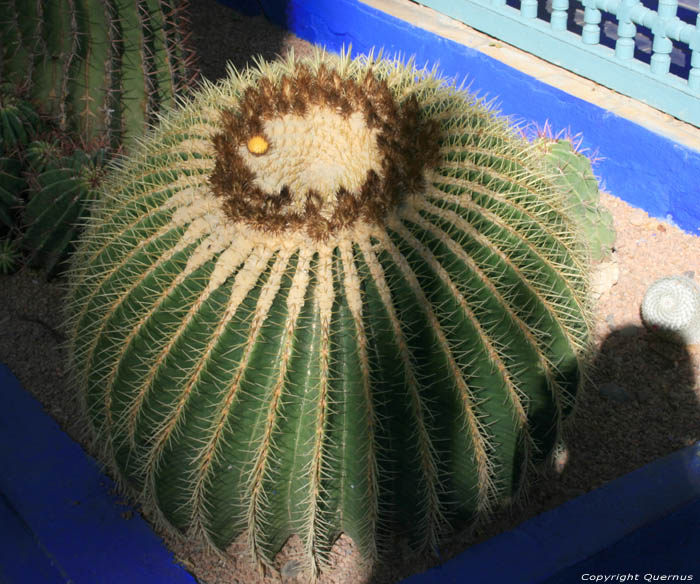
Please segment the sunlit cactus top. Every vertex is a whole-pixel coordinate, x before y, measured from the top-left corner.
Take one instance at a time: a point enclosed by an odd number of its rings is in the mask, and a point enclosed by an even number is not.
[[[517,496],[531,464],[548,456],[560,438],[562,422],[572,407],[588,343],[587,252],[539,152],[474,97],[428,73],[394,61],[318,53],[311,59],[264,62],[203,89],[193,100],[170,114],[110,176],[73,261],[68,309],[71,367],[93,431],[116,475],[157,511],[162,522],[183,532],[203,534],[219,549],[244,536],[255,559],[268,563],[291,535],[299,536],[311,575],[319,574],[339,533],[350,535],[366,558],[374,558],[393,530],[406,530],[414,543],[432,550],[451,528]]]

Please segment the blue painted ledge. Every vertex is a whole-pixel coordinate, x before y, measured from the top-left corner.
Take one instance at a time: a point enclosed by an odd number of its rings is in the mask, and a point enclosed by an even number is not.
[[[0,365],[0,493],[0,584],[195,584],[195,579],[173,560],[172,555],[137,512],[122,503],[111,493],[113,484],[76,442],[70,439],[43,410],[41,405],[25,390],[7,367]]]
[[[259,12],[261,6],[269,19],[304,39],[337,52],[351,44],[353,54],[367,53],[372,49],[384,48],[386,54],[414,55],[419,66],[439,64],[443,76],[470,82],[472,91],[495,98],[499,110],[514,120],[542,127],[547,121],[555,131],[566,130],[583,136],[582,146],[602,158],[595,168],[605,190],[658,218],[668,220],[690,233],[700,236],[700,144],[693,150],[601,108],[539,81],[476,50],[439,36],[355,0],[219,0],[224,4],[248,14]]]

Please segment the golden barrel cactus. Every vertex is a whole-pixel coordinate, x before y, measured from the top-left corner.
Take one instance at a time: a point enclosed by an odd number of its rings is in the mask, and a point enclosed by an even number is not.
[[[108,178],[72,264],[68,309],[71,367],[96,439],[115,474],[158,512],[162,521],[182,532],[201,533],[221,549],[245,533],[253,556],[267,563],[293,533],[300,537],[311,574],[318,574],[339,534],[346,533],[370,559],[390,531],[405,529],[417,543],[432,548],[447,530],[512,498],[522,485],[528,467],[552,452],[574,398],[588,341],[587,252],[563,208],[563,195],[547,172],[540,153],[474,97],[429,73],[395,61],[318,53],[313,59],[266,62],[202,89],[193,101],[172,112]]]

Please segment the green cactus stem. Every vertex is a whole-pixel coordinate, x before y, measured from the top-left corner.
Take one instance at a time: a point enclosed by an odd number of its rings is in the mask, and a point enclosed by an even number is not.
[[[56,117],[62,130],[74,132],[84,144],[98,141],[115,150],[121,143],[128,144],[147,129],[160,109],[171,105],[176,96],[182,95],[195,85],[194,52],[189,48],[186,15],[186,2],[182,0],[78,0],[47,2],[33,2],[18,0],[0,0],[0,12],[3,16],[0,28],[3,43],[0,47],[0,68],[4,78],[27,87],[35,102],[45,107],[47,113]]]
[[[0,155],[10,155],[33,139],[41,125],[38,114],[29,103],[16,96],[14,87],[4,83],[0,88]]]
[[[568,214],[579,223],[588,242],[593,260],[600,261],[610,257],[616,237],[612,216],[609,211],[600,205],[600,194],[597,180],[592,171],[591,161],[583,154],[577,151],[570,139],[559,139],[541,138],[536,142],[545,152],[544,160],[554,179],[568,199]]]
[[[511,500],[521,491],[528,468],[551,453],[573,404],[589,342],[586,250],[558,183],[550,179],[538,148],[521,139],[480,101],[429,73],[392,61],[318,53],[313,59],[277,61],[236,73],[216,86],[206,85],[190,103],[164,117],[157,130],[108,177],[71,265],[67,323],[71,370],[96,441],[117,478],[156,512],[160,522],[181,532],[201,535],[223,550],[240,535],[257,561],[268,564],[290,535],[299,535],[312,578],[326,565],[330,549],[341,532],[352,538],[366,558],[374,558],[395,529],[405,530],[415,543],[432,550],[448,531]]]
[[[96,187],[104,174],[105,152],[100,150],[91,155],[78,149],[69,156],[56,160],[52,159],[53,151],[50,144],[42,143],[35,143],[34,154],[34,164],[43,169],[36,175],[37,189],[32,192],[24,209],[25,229],[22,238],[22,246],[29,251],[29,263],[36,267],[45,267],[49,276],[53,276],[62,270],[66,258],[73,251],[77,237],[89,212],[89,207],[94,198]],[[44,160],[39,156],[42,152],[50,157]]]

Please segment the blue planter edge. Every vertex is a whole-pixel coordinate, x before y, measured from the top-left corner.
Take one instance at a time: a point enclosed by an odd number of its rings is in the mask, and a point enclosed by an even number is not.
[[[7,366],[0,364],[0,469],[0,515],[4,528],[0,530],[0,582],[50,584],[61,582],[115,584],[196,584],[195,580],[173,557],[143,518],[115,494],[115,485],[101,470],[98,464],[45,413],[41,404],[25,390]]]

